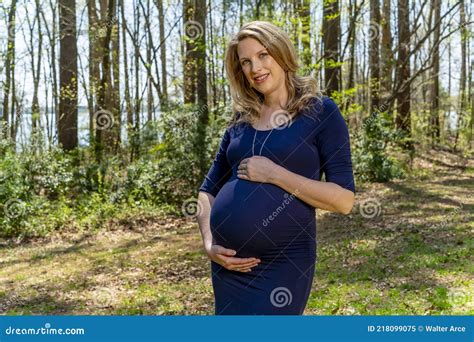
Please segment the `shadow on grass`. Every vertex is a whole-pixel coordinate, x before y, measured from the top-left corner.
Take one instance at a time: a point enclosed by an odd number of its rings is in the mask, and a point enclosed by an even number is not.
[[[461,179],[449,179],[441,182],[409,183],[387,183],[385,189],[391,190],[385,195],[376,195],[380,203],[381,215],[371,219],[363,217],[357,207],[350,215],[345,217],[334,214],[328,214],[318,219],[318,262],[316,274],[316,283],[320,286],[336,287],[342,285],[354,288],[368,286],[378,292],[393,291],[401,293],[407,290],[422,291],[425,300],[431,304],[430,312],[437,313],[451,308],[447,301],[449,287],[456,285],[453,281],[461,283],[470,277],[469,269],[472,261],[474,243],[468,223],[473,221],[474,205],[465,203],[456,213],[455,208],[459,208],[459,202],[436,194],[437,190],[447,191],[446,187],[464,197],[464,191],[473,184]],[[388,300],[384,303],[387,314],[397,314],[402,296],[396,300]],[[438,208],[436,204],[448,205],[450,209]],[[456,279],[451,279],[448,274],[456,274]],[[435,183],[442,189],[433,189]],[[321,289],[315,288],[315,292],[321,294]],[[413,313],[415,309],[406,309]],[[401,204],[406,209],[400,210]],[[444,218],[439,222],[439,215]]]
[[[196,285],[205,283],[210,277],[210,267],[198,244],[189,245],[190,236],[195,236],[195,231],[187,231],[181,229],[175,233],[167,236],[145,235],[112,245],[98,246],[95,241],[81,240],[81,244],[63,248],[54,248],[50,250],[36,251],[36,255],[10,262],[4,262],[3,265],[15,267],[16,274],[27,274],[35,279],[32,285],[25,277],[2,281],[2,292],[0,292],[0,307],[3,312],[15,312],[27,314],[75,314],[79,313],[122,314],[157,314],[155,312],[185,314],[184,309],[179,309],[179,301],[186,302],[186,298],[192,297],[191,303],[198,306],[189,305],[190,312],[207,313],[206,302],[210,300],[209,293],[199,298]],[[49,265],[54,259],[54,264],[58,264],[65,269],[60,276],[56,275],[43,279]],[[37,296],[36,291],[47,294],[57,300],[41,302],[41,298],[47,300],[47,295]],[[175,287],[183,287],[179,295],[173,295]],[[162,298],[159,291],[170,291],[168,297]],[[110,296],[111,305],[101,306],[101,302],[107,301]],[[156,245],[163,242],[172,249]],[[95,290],[102,299],[97,303]],[[141,293],[143,286],[148,286],[147,292]],[[63,302],[56,298],[66,298]],[[80,260],[78,264],[74,263],[75,259]],[[163,304],[166,309],[159,309]],[[17,266],[16,263],[26,263]]]

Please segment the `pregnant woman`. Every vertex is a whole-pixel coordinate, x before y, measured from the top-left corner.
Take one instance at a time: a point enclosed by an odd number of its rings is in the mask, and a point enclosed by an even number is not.
[[[198,221],[206,253],[211,261],[212,279],[216,315],[302,315],[311,290],[316,260],[316,225],[315,208],[346,214],[353,208],[355,190],[353,177],[348,130],[345,121],[333,99],[320,95],[314,78],[299,76],[296,52],[287,34],[270,22],[256,21],[245,24],[228,45],[226,53],[226,69],[230,84],[235,116],[225,131],[213,163],[199,190],[200,211]],[[325,174],[325,182],[321,181],[321,174]]]

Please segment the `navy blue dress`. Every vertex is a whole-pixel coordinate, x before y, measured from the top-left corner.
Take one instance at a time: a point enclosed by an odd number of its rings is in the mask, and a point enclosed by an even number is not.
[[[226,129],[214,161],[199,190],[215,196],[210,215],[210,226],[214,243],[237,251],[236,257],[257,257],[262,261],[249,272],[230,271],[211,260],[211,265],[216,315],[302,315],[312,287],[316,258],[316,225],[315,208],[275,185],[237,178],[237,169],[241,160],[252,156],[252,142],[256,131],[249,123],[238,123]],[[349,135],[346,123],[334,101],[327,96],[321,99],[314,98],[306,108],[293,119],[290,125],[285,125],[273,130],[263,147],[261,155],[295,173],[314,180],[320,180],[323,172],[327,182],[333,182],[345,188],[355,192],[350,151]],[[255,142],[255,155],[259,155],[260,149],[270,130],[257,130]]]

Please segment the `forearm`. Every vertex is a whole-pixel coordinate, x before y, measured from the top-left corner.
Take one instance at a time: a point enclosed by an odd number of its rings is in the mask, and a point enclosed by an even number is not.
[[[311,179],[292,172],[279,165],[272,174],[270,178],[270,182],[282,188],[290,193],[294,193],[296,197],[316,208],[347,214],[351,211],[354,203],[354,193],[334,183],[328,182],[323,182]]]
[[[214,200],[214,196],[208,193],[200,191],[198,195],[198,204],[199,208],[197,218],[198,223],[202,238],[204,247],[205,249],[210,247],[212,244],[212,236],[210,228],[210,213]]]

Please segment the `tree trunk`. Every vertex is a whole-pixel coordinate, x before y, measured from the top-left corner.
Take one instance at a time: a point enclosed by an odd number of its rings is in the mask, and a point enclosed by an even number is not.
[[[355,64],[356,54],[355,50],[356,46],[356,23],[360,12],[361,4],[358,7],[357,0],[349,0],[349,9],[350,17],[348,37],[346,43],[349,47],[349,63],[346,90],[352,90],[355,86]],[[354,101],[354,97],[350,92],[345,99],[343,106],[345,112]],[[340,59],[344,60],[344,57]]]
[[[38,90],[41,71],[41,66],[43,42],[43,38],[42,27],[40,17],[40,8],[41,6],[39,0],[35,0],[35,16],[33,24],[30,27],[31,62],[33,85],[33,94],[31,110],[32,118],[32,131],[31,137],[33,146],[41,147],[37,140],[39,138],[38,134],[42,134],[40,127],[40,111],[38,95]],[[34,30],[35,22],[37,26],[38,42],[37,54],[34,53],[36,49],[33,40],[35,35]],[[36,64],[35,61],[35,56],[36,58]]]
[[[114,116],[114,123],[110,130],[111,136],[111,140],[115,149],[114,150],[115,153],[121,141],[120,131],[121,133],[121,112],[122,114],[120,96],[120,36],[119,23],[117,19],[118,13],[118,4],[116,3],[114,7],[114,13],[112,19],[106,24],[112,26],[112,49],[111,53],[112,67],[112,79],[111,87],[112,85],[111,101],[112,103],[111,110]]]
[[[465,11],[465,5],[464,0],[460,1],[460,12],[461,34],[461,60],[460,81],[458,99],[457,121],[455,139],[454,146],[454,150],[456,150],[459,137],[460,129],[464,120],[466,120],[465,116],[466,100],[465,102],[466,96],[466,47],[468,39],[469,39]]]
[[[381,20],[382,37],[381,50],[381,95],[380,97],[384,104],[390,95],[390,91],[392,87],[392,75],[394,60],[391,48],[392,44],[391,21],[391,0],[383,0],[383,8]],[[387,110],[391,110],[388,107]]]
[[[325,89],[328,95],[332,96],[334,92],[338,92],[340,89],[340,81],[341,69],[339,61],[340,52],[339,48],[340,30],[340,17],[338,0],[329,0],[324,2],[323,13],[323,39],[324,49],[325,71]]]
[[[380,86],[380,63],[379,52],[380,30],[381,27],[380,22],[380,11],[379,0],[370,0],[370,19],[369,40],[370,38],[369,53],[370,79],[369,83],[370,91],[370,112],[372,113],[377,110],[379,106]]]
[[[206,55],[206,19],[207,13],[206,0],[196,0],[196,9],[195,18],[198,25],[202,30],[201,34],[197,36],[197,52],[196,50],[197,74],[197,98],[199,107],[198,128],[196,138],[196,144],[201,177],[204,177],[208,168],[206,154],[206,130],[208,125],[209,117],[208,107],[207,88]]]
[[[440,0],[432,0],[432,8],[434,12],[434,23],[435,27],[434,32],[433,47],[432,64],[430,90],[430,135],[432,144],[439,143],[440,139],[439,103],[439,73],[440,71],[439,54],[440,26],[441,27],[440,19],[441,5]]]
[[[225,1],[223,1],[222,4],[223,8],[222,11],[222,15],[221,36],[225,38],[225,26],[227,15],[227,8],[228,8]],[[222,93],[223,105],[225,108],[227,105],[227,95],[226,91],[227,87],[223,86],[222,89],[223,95]],[[225,70],[225,63],[222,63],[221,70],[221,79],[223,79],[226,77]]]
[[[160,44],[160,53],[161,65],[162,83],[161,81],[162,89],[162,97],[161,110],[165,112],[168,108],[168,94],[167,87],[168,89],[167,78],[167,73],[166,48],[165,33],[164,24],[165,22],[163,8],[163,0],[155,0],[156,5],[158,9],[159,30]]]
[[[303,70],[303,74],[306,74],[312,70],[312,57],[310,43],[311,34],[310,36],[311,29],[310,22],[311,24],[310,1],[308,0],[301,0],[301,5],[299,9],[299,18],[301,18],[302,30],[301,35],[302,49],[303,47],[302,56]]]
[[[193,8],[191,0],[183,0],[184,30],[185,47],[183,84],[184,86],[184,104],[196,104],[196,81],[197,79],[196,74],[197,70],[196,63],[197,56],[196,47],[196,40],[205,28],[200,26],[194,21],[195,13],[195,8]]]
[[[95,130],[94,117],[97,110],[97,99],[100,83],[100,40],[101,42],[99,23],[95,1],[87,1],[87,5],[89,26],[88,30],[89,42],[89,98],[88,102],[89,110],[89,144],[91,145],[95,144]]]
[[[216,74],[217,56],[218,54],[213,33],[213,19],[212,10],[209,13],[209,23],[208,27],[209,35],[209,39],[207,43],[210,48],[209,48],[211,56],[210,57],[210,78],[211,76],[210,84],[212,91],[212,107],[216,109],[218,102],[218,96]]]
[[[59,109],[58,132],[58,141],[67,152],[77,147],[77,118],[78,114],[77,109],[77,53],[75,0],[59,0],[60,36],[60,96]]]
[[[153,38],[151,33],[150,16],[150,0],[147,0],[146,12],[142,5],[142,9],[144,14],[146,24],[147,38],[146,45],[147,77],[147,122],[153,121],[153,114],[154,104],[152,82],[151,68],[152,64],[152,60]]]
[[[243,24],[243,16],[244,18],[243,11],[243,0],[239,0],[239,26],[241,27]]]
[[[409,18],[409,0],[398,0],[398,50],[397,73],[397,84],[401,87],[397,95],[397,113],[395,121],[397,130],[398,129],[404,132],[407,138],[411,138],[410,97],[410,63],[409,59],[410,43]],[[408,142],[403,144],[403,147],[410,150],[414,147]]]
[[[135,90],[134,99],[134,106],[135,120],[133,141],[132,148],[132,155],[138,157],[140,150],[140,133],[141,117],[142,101],[140,95],[140,63],[139,59],[140,53],[139,41],[140,23],[140,18],[138,4],[134,9],[135,26],[133,34],[134,54],[134,72],[135,82],[134,86]]]
[[[55,120],[53,121],[56,123],[58,122],[59,112],[59,101],[58,103],[59,96],[57,78],[57,60],[56,56],[57,34],[57,1],[50,0],[49,5],[52,15],[53,21],[50,29],[48,23],[50,22],[45,17],[43,9],[41,13],[43,20],[44,26],[46,30],[50,46],[50,50],[49,61],[48,61],[51,74],[52,96],[52,109]],[[53,132],[55,132],[55,127],[49,124],[50,120],[48,119],[48,140],[51,146],[53,142]],[[47,112],[46,118],[48,118],[49,112],[45,111]]]
[[[124,87],[125,107],[127,115],[127,136],[129,144],[132,142],[130,140],[133,134],[133,110],[130,93],[129,78],[128,53],[127,47],[126,30],[126,21],[124,11],[124,0],[120,0],[119,2],[121,17],[122,38],[123,52],[124,74]],[[133,160],[132,157],[129,159]]]
[[[117,38],[113,37],[114,26],[114,22],[116,10],[115,0],[108,0],[107,7],[105,11],[106,15],[101,16],[106,19],[102,21],[101,25],[105,31],[105,36],[102,41],[101,54],[101,66],[102,72],[97,102],[99,109],[95,114],[94,118],[96,129],[96,137],[95,146],[96,158],[99,162],[102,160],[104,148],[108,151],[116,151],[118,143],[118,139],[117,134],[118,130],[118,126],[115,120],[118,109],[114,108],[113,93],[113,85],[111,62],[112,40]],[[103,6],[100,11],[103,13],[105,8]]]
[[[3,106],[3,112],[0,121],[0,137],[12,137],[11,130],[9,133],[9,116],[10,106],[9,108],[10,90],[15,81],[13,76],[14,74],[15,61],[14,60],[15,56],[16,18],[16,0],[12,0],[8,14],[8,29],[7,37],[8,41],[7,50],[4,63],[5,67],[4,95]],[[12,93],[12,108],[13,106],[14,96]]]

